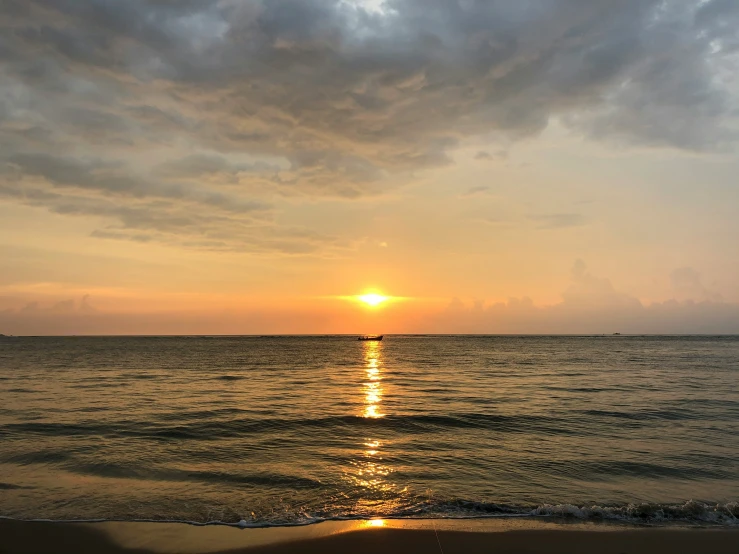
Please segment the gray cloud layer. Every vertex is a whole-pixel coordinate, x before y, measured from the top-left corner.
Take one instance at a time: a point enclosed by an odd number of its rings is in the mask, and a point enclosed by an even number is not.
[[[297,252],[337,248],[337,239],[278,227],[269,203],[273,195],[355,198],[384,191],[400,177],[416,170],[448,164],[450,151],[470,137],[491,136],[513,140],[539,133],[556,117],[577,131],[595,139],[699,151],[720,148],[734,141],[733,118],[736,108],[726,77],[737,69],[739,3],[725,0],[536,0],[528,2],[465,0],[387,0],[382,11],[368,11],[349,0],[125,0],[1,0],[0,17],[0,195],[62,213],[104,216],[111,224],[96,234],[217,248]],[[566,215],[540,222],[545,228],[579,224]]]

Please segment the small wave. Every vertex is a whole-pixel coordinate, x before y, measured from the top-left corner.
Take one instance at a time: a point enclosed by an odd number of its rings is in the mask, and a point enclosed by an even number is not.
[[[712,469],[703,464],[692,464],[670,465],[663,463],[638,462],[623,460],[612,460],[586,463],[580,465],[581,470],[585,470],[589,474],[607,475],[611,477],[616,476],[632,476],[640,478],[659,478],[672,477],[676,478],[731,479],[735,474],[728,468],[722,469],[716,468]]]
[[[219,525],[243,528],[296,527],[331,521],[365,520],[378,518],[401,520],[426,520],[435,519],[458,520],[504,518],[519,518],[614,522],[636,525],[656,526],[673,524],[730,527],[739,525],[739,502],[730,502],[722,504],[709,504],[691,500],[681,504],[655,504],[645,503],[614,506],[559,504],[543,504],[533,508],[500,504],[458,500],[440,503],[426,503],[421,507],[393,512],[330,514],[312,514],[303,512],[284,517],[279,520],[242,519],[235,521],[212,520],[208,521],[162,518],[141,518],[127,519],[105,518],[63,519],[31,518],[27,519],[0,516],[0,519],[39,522],[84,523],[95,523],[109,521],[159,523],[181,523],[199,526]]]
[[[551,516],[589,520],[617,520],[629,522],[644,522],[649,523],[672,522],[695,522],[728,525],[734,525],[739,524],[739,502],[730,502],[723,504],[707,504],[691,500],[683,504],[653,504],[649,503],[633,504],[622,506],[577,506],[568,504],[548,505],[542,505],[533,510],[531,515],[538,516]]]
[[[32,487],[13,484],[14,483],[8,483],[0,482],[0,490],[13,490],[28,489]]]
[[[567,392],[576,392],[595,393],[619,390],[619,388],[613,387],[576,387],[554,386],[545,386],[541,388],[548,390]]]
[[[26,466],[36,464],[54,464],[66,461],[71,458],[71,454],[67,451],[45,450],[13,454],[0,455],[0,461],[4,463],[11,463]]]
[[[583,433],[567,426],[566,422],[552,417],[529,415],[501,415],[477,413],[458,413],[443,415],[401,415],[378,418],[366,418],[358,416],[339,416],[316,418],[235,418],[228,421],[196,421],[174,426],[157,425],[151,422],[123,421],[108,424],[89,422],[72,424],[31,422],[7,424],[0,427],[0,437],[19,434],[53,436],[99,435],[106,436],[148,438],[156,440],[186,439],[199,440],[216,440],[220,438],[236,438],[256,433],[263,433],[274,430],[293,431],[317,427],[324,429],[353,427],[358,429],[395,430],[406,432],[434,432],[440,429],[481,429],[506,433],[526,433],[551,435]]]
[[[627,412],[623,411],[593,410],[587,410],[583,411],[584,415],[599,417],[640,421],[662,420],[673,421],[677,421],[695,419],[697,415],[691,411],[682,409],[676,409],[674,410],[651,410]]]
[[[144,479],[150,481],[188,482],[218,483],[260,485],[276,488],[305,489],[316,489],[321,487],[322,483],[318,480],[299,476],[274,473],[233,473],[221,471],[191,470],[184,470],[172,468],[142,468],[133,464],[125,464],[105,462],[96,463],[72,463],[62,464],[63,468],[73,474],[126,479]]]

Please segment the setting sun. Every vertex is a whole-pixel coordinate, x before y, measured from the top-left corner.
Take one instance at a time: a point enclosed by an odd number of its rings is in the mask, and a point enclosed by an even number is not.
[[[370,306],[377,306],[387,301],[390,297],[377,294],[365,294],[355,297],[360,301]]]

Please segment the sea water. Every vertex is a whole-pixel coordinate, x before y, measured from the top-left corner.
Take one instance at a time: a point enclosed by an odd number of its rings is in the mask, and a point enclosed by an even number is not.
[[[16,337],[0,339],[0,516],[25,519],[105,519],[240,523],[244,526],[298,524],[337,518],[402,517],[524,517],[548,515],[650,522],[687,521],[727,525],[739,522],[739,337],[671,337],[388,336],[381,342],[362,342],[351,336],[291,337]]]

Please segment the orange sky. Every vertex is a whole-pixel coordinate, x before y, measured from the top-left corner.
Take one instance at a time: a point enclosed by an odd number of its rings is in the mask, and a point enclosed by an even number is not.
[[[61,4],[41,9],[34,0],[1,21],[9,59],[0,75],[0,334],[78,334],[460,332],[490,333],[739,332],[739,304],[737,111],[739,63],[734,30],[721,23],[739,16],[732,3],[630,3],[553,1],[548,3],[383,1],[253,0],[197,6],[114,3],[89,12]],[[402,298],[373,309],[346,298],[369,291]],[[43,36],[30,31],[45,26],[56,31]]]

